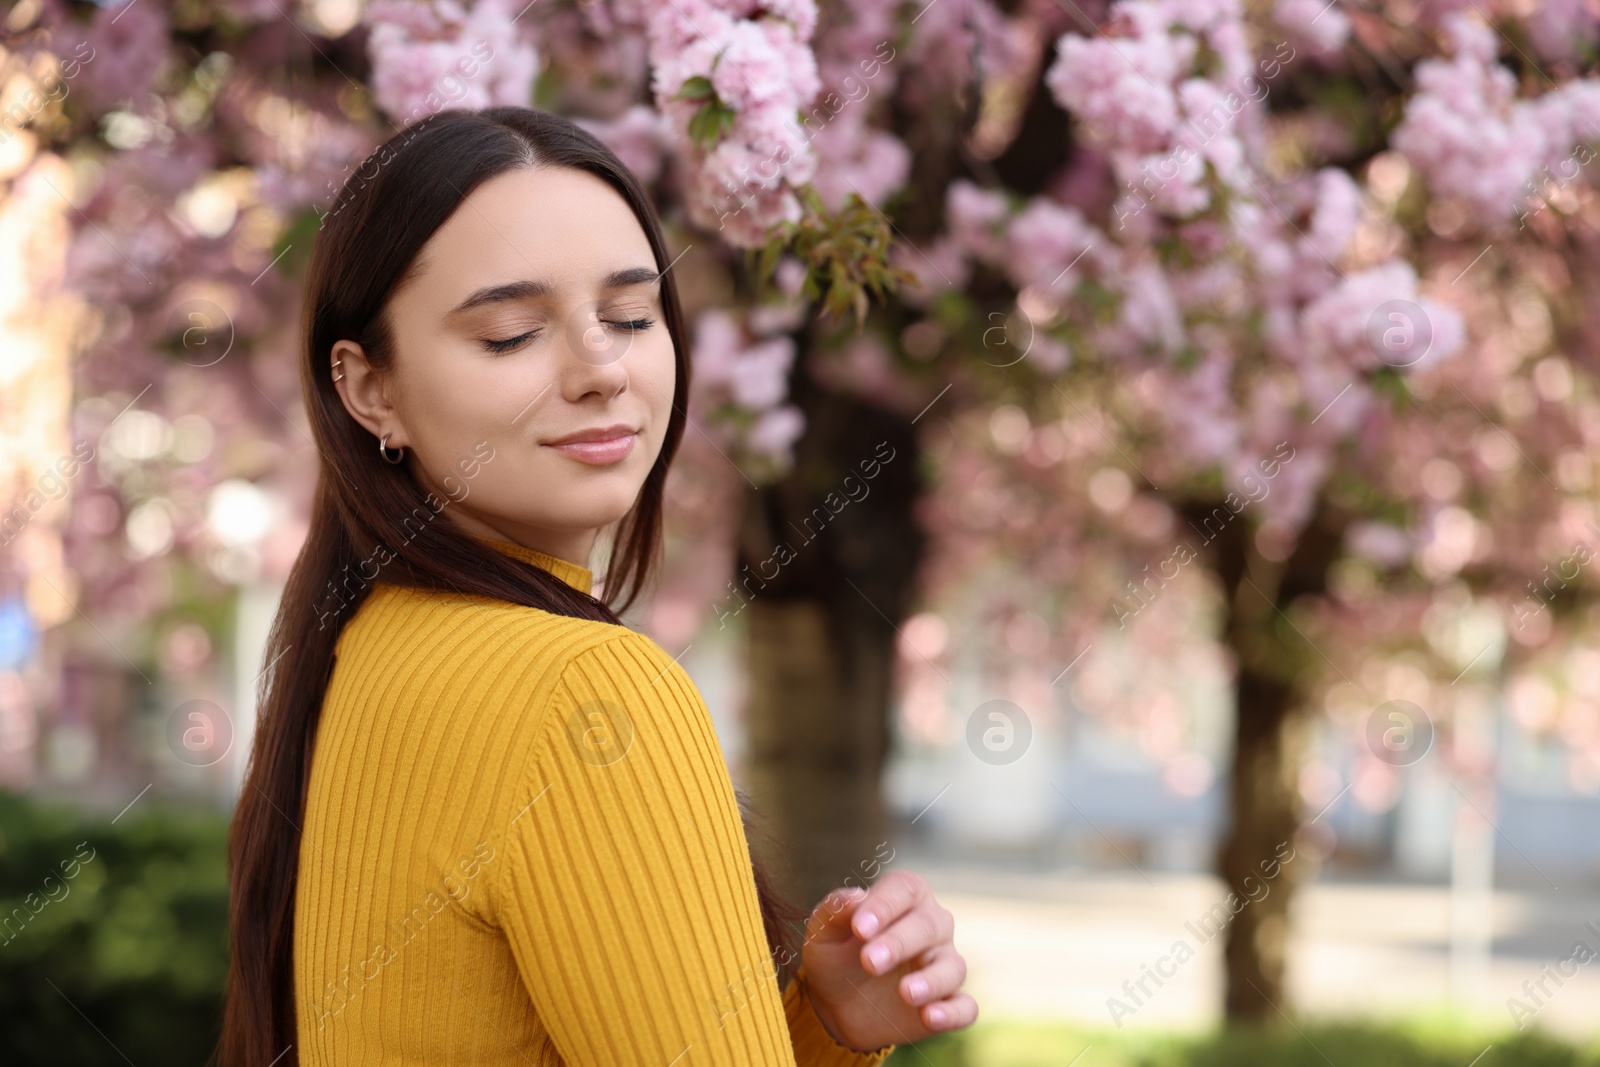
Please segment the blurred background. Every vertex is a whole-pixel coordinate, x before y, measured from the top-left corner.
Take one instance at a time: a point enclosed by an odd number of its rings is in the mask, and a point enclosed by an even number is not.
[[[213,1048],[227,949],[225,831],[253,731],[265,633],[305,532],[316,464],[297,384],[299,287],[321,223],[371,176],[368,153],[407,124],[449,107],[530,104],[574,118],[616,150],[656,197],[693,333],[691,428],[669,484],[669,544],[662,581],[628,620],[680,659],[705,694],[735,778],[765,815],[798,904],[897,866],[922,872],[951,911],[982,1018],[971,1030],[900,1049],[896,1064],[1589,1064],[1600,1055],[1600,451],[1600,190],[1600,10],[1583,0],[930,0],[175,0],[15,0],[4,7],[0,81],[0,1044],[6,1064],[200,1064]]]

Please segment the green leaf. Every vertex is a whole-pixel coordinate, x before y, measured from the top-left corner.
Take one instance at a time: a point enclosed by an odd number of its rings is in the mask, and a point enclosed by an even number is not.
[[[736,118],[736,113],[713,98],[702,106],[689,121],[688,131],[692,141],[703,150],[711,149],[732,127]]]
[[[710,79],[702,75],[698,75],[687,79],[673,99],[682,99],[699,101],[704,100],[716,100],[714,87]]]

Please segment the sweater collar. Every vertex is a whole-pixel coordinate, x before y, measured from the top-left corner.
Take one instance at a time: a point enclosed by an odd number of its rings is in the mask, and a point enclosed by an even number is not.
[[[589,569],[578,564],[508,541],[472,534],[504,554],[531,564],[550,573],[570,586],[585,594],[593,593],[593,575]]]

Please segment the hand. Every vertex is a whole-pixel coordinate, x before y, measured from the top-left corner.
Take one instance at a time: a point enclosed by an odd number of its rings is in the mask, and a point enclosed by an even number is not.
[[[841,1044],[860,1051],[872,1051],[890,1043],[902,1044],[971,1025],[978,1015],[975,998],[959,990],[967,974],[966,962],[953,945],[953,915],[934,900],[925,878],[911,871],[896,870],[885,873],[869,890],[853,887],[834,891],[818,904],[809,918],[802,959],[813,1007],[829,1033]]]

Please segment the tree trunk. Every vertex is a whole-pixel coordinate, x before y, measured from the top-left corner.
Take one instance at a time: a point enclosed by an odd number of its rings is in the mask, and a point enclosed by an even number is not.
[[[912,604],[925,540],[915,521],[919,462],[910,419],[822,389],[805,372],[807,334],[803,333],[790,394],[808,418],[794,470],[782,482],[748,496],[736,573],[757,575],[745,617],[749,634],[748,750],[744,786],[789,855],[788,897],[807,908],[848,878],[853,885],[871,881],[889,830],[880,789],[889,736],[888,724],[897,628]],[[910,109],[893,99],[893,122],[914,154],[909,190],[895,211],[897,235],[916,246],[942,232],[946,188],[956,177],[996,180],[1025,196],[1041,190],[1072,151],[1068,116],[1053,105],[1045,84],[1048,61],[1040,62],[1020,133],[995,160],[978,159],[963,143],[979,119],[982,85],[968,85],[954,100]],[[862,463],[878,459],[880,441],[892,452],[860,502],[850,501],[814,539],[805,522],[849,474],[863,481]],[[968,298],[1009,306],[1012,296],[996,273],[980,271],[966,290]],[[796,556],[772,577],[760,565],[786,540]],[[890,305],[891,337],[908,321]],[[828,3],[823,18],[849,5]],[[772,852],[758,837],[751,848]]]
[[[808,910],[839,884],[870,885],[890,832],[880,784],[889,745],[889,718],[897,628],[911,605],[923,538],[914,521],[918,460],[908,419],[821,389],[796,373],[791,394],[808,418],[806,433],[797,446],[795,467],[787,477],[747,497],[736,567],[748,632],[750,689],[744,787],[786,853],[775,857],[759,837],[751,846],[775,861],[775,873],[788,899]]]
[[[1229,890],[1248,902],[1227,928],[1224,953],[1226,974],[1225,1015],[1230,1020],[1259,1020],[1289,1011],[1284,983],[1290,900],[1305,862],[1277,863],[1286,848],[1292,848],[1299,817],[1297,783],[1303,730],[1290,687],[1241,665],[1237,682],[1238,711],[1230,795],[1230,828],[1219,854],[1219,872]],[[1265,875],[1276,868],[1278,875],[1269,882]],[[1268,894],[1255,900],[1264,885]]]
[[[1322,663],[1320,654],[1287,618],[1297,598],[1325,594],[1327,570],[1338,556],[1344,523],[1320,508],[1285,562],[1268,561],[1257,549],[1252,522],[1242,519],[1228,523],[1212,543],[1212,564],[1225,589],[1227,609],[1223,639],[1236,661],[1235,749],[1230,779],[1230,825],[1217,853],[1218,872],[1230,893],[1245,902],[1225,929],[1225,1017],[1231,1022],[1258,1022],[1291,1012],[1285,981],[1291,904],[1298,881],[1308,874],[1309,861],[1295,850],[1295,834],[1300,825],[1299,776],[1305,741],[1307,683]],[[1200,529],[1201,517],[1217,514],[1191,506],[1186,509],[1193,525]]]

